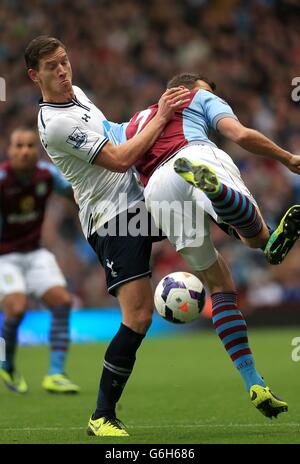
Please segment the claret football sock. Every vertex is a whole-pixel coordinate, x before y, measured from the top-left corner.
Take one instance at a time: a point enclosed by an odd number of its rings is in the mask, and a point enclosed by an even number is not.
[[[2,337],[5,341],[5,348],[6,360],[2,364],[2,369],[3,369],[11,374],[14,372],[15,367],[14,363],[15,359],[15,355],[17,344],[17,336],[18,328],[24,316],[19,317],[15,316],[16,317],[11,317],[5,318],[3,322],[2,333]]]
[[[204,164],[200,164],[183,157],[176,160],[174,164],[174,171],[178,174],[187,182],[197,188],[201,189],[210,200],[215,211],[224,222],[234,227],[242,237],[249,238],[257,236],[263,226],[263,224],[255,205],[245,194],[230,187],[222,183],[219,179],[215,171],[209,166]]]
[[[220,182],[219,185],[218,191],[213,193],[205,192],[207,196],[211,201],[215,211],[222,220],[236,228],[240,235],[246,238],[256,237],[263,227],[262,221],[257,211],[256,207],[246,195]]]
[[[226,350],[230,356],[235,366],[240,373],[245,383],[248,392],[253,385],[258,385],[265,386],[263,379],[256,370],[253,356],[248,343],[247,328],[246,323],[242,314],[237,307],[237,294],[234,292],[220,292],[211,295],[212,301],[212,317],[213,325]]]
[[[64,373],[65,364],[70,340],[69,335],[69,325],[70,307],[67,305],[62,305],[52,308],[51,311],[52,315],[50,333],[50,365],[48,374],[51,375]]]
[[[123,324],[121,324],[120,328],[110,344],[105,354],[103,369],[101,377],[97,402],[97,409],[93,415],[93,419],[97,419],[101,417],[115,417],[115,410],[116,404],[120,398],[129,377],[133,369],[136,357],[136,352],[140,345],[145,335],[135,332]]]

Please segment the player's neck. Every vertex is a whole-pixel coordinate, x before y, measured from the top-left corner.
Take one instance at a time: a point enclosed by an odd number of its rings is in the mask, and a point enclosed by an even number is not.
[[[73,101],[71,100],[75,98],[75,95],[73,89],[70,90],[70,91],[63,93],[57,94],[45,92],[42,92],[43,101],[45,102],[54,103],[67,103]]]

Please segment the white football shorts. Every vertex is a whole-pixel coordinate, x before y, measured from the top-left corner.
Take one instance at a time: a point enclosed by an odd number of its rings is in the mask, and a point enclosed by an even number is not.
[[[176,159],[180,157],[184,157],[194,162],[206,164],[213,168],[221,182],[244,194],[257,206],[256,202],[242,180],[240,172],[229,155],[223,151],[210,145],[198,143],[200,144],[190,145],[182,149],[172,158],[156,170],[151,177],[144,191],[146,206],[153,217],[156,226],[160,228],[174,246],[190,263],[195,270],[204,270],[211,266],[217,259],[218,254],[210,238],[210,232],[209,215],[218,222],[222,222],[215,212],[211,202],[203,192],[187,183],[174,171],[173,166]]]
[[[56,286],[66,286],[66,281],[58,265],[55,257],[52,253],[45,249],[40,249],[26,253],[11,253],[0,256],[0,303],[5,296],[14,293],[22,293],[34,296],[39,299],[50,289]]]

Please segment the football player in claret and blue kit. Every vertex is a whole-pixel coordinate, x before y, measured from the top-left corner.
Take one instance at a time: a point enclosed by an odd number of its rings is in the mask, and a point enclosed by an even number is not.
[[[274,265],[282,262],[300,236],[300,205],[294,205],[286,212],[277,228],[271,234],[262,216],[255,200],[244,183],[238,168],[229,155],[215,145],[209,135],[210,129],[218,130],[221,134],[250,152],[279,161],[291,171],[300,175],[300,157],[283,149],[259,132],[242,125],[228,103],[215,94],[215,84],[200,74],[185,73],[172,77],[167,87],[182,87],[190,90],[190,100],[175,112],[163,132],[148,152],[137,160],[135,166],[145,187],[144,193],[146,205],[156,224],[193,268],[194,272],[209,289],[212,299],[212,318],[214,327],[232,361],[243,379],[253,405],[264,415],[271,418],[287,410],[287,404],[275,396],[257,371],[249,344],[246,323],[238,305],[236,288],[229,270],[224,260],[212,243],[209,222],[211,218],[224,229],[237,236],[249,247],[262,249],[268,262]],[[111,123],[110,129],[120,144],[134,138],[155,116],[157,108],[155,104],[135,114],[128,123],[119,124]],[[187,204],[193,204],[193,214],[183,208]],[[199,218],[205,218],[194,228],[198,213]],[[171,211],[163,210],[173,204]],[[184,227],[178,228],[178,223]]]
[[[15,357],[17,344],[18,329],[28,306],[28,295],[32,295],[41,301],[51,312],[50,343],[50,364],[48,374],[43,378],[42,386],[45,390],[55,393],[77,393],[81,389],[66,376],[65,367],[69,344],[69,319],[72,299],[66,287],[66,282],[53,254],[41,246],[41,231],[48,200],[53,191],[72,200],[74,194],[69,184],[52,164],[38,161],[39,143],[36,132],[29,128],[21,127],[15,129],[11,135],[8,150],[8,161],[0,164],[0,301],[4,313],[1,337],[5,340],[6,358],[0,370],[0,377],[11,391],[19,393],[26,393],[28,389],[25,379],[16,369]]]

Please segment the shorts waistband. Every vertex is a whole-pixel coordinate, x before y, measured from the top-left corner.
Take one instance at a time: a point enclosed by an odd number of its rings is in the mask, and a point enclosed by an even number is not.
[[[179,152],[191,146],[200,145],[213,146],[213,147],[215,146],[211,143],[203,141],[192,141],[172,154],[172,155],[161,163],[156,169],[158,169],[164,165],[177,155]]]

